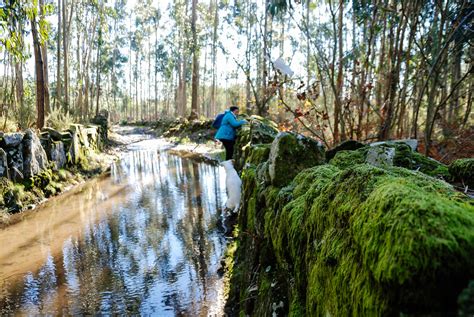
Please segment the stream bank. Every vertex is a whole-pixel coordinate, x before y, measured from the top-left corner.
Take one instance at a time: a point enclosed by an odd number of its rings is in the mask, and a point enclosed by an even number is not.
[[[0,240],[4,244],[0,251],[0,315],[93,315],[222,316],[225,302],[223,280],[219,273],[220,263],[227,241],[220,225],[221,213],[225,199],[225,174],[222,168],[171,154],[167,149],[172,145],[162,139],[150,139],[128,145],[119,160],[113,162],[109,173],[80,184],[63,195],[50,199],[35,211],[26,213],[23,221],[0,230]]]
[[[150,128],[142,127],[109,127],[107,119],[99,116],[93,125],[72,124],[67,130],[59,131],[49,127],[44,127],[38,134],[31,129],[21,132],[0,134],[0,228],[10,225],[19,221],[23,218],[23,211],[30,210],[43,203],[49,198],[58,195],[91,178],[109,172],[111,163],[116,160],[129,144],[150,138],[153,132]]]

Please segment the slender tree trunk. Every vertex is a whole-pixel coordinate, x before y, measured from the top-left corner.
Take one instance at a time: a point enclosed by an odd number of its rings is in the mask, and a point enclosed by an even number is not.
[[[451,73],[451,91],[455,85],[461,77],[461,73],[462,49],[462,40],[463,40],[461,35],[455,36],[453,52],[452,56]],[[449,132],[444,135],[451,134],[451,127],[455,127],[458,122],[459,110],[460,106],[459,99],[459,90],[456,88],[449,104],[449,108],[448,113],[447,120]]]
[[[310,61],[311,57],[311,49],[310,51],[311,43],[311,39],[309,30],[310,16],[310,5],[311,1],[307,0],[306,2],[305,15],[306,46],[306,66],[307,76],[306,85],[306,89],[309,89],[310,85],[311,75]]]
[[[382,119],[381,128],[379,134],[379,139],[382,140],[389,139],[391,135],[391,129],[395,111],[395,98],[399,81],[400,67],[402,57],[401,53],[403,46],[404,33],[406,26],[406,19],[404,13],[401,18],[397,29],[394,31],[395,26],[391,26],[389,32],[389,51],[386,59],[388,62],[386,77],[386,89],[382,114]],[[392,0],[391,6],[396,6],[396,3]],[[405,7],[401,10],[405,11]]]
[[[62,24],[63,52],[63,73],[64,79],[64,108],[65,112],[69,112],[69,96],[68,61],[68,41],[69,35],[67,32],[67,20],[68,14],[66,0],[62,0],[62,15],[64,20]]]
[[[57,62],[56,85],[56,92],[55,107],[56,109],[60,109],[61,105],[62,94],[61,79],[61,40],[62,18],[62,0],[58,0],[58,18],[57,41]]]
[[[343,96],[343,69],[344,64],[343,53],[343,22],[344,4],[344,0],[339,0],[338,28],[338,65],[337,88],[337,93],[336,100],[335,109],[337,109],[337,113],[335,113],[335,116],[339,116],[340,129],[341,133],[340,138],[342,141],[346,139],[345,132],[345,124],[343,116],[342,102]]]
[[[41,52],[43,63],[44,88],[44,109],[47,115],[50,111],[50,102],[49,85],[48,66],[47,47],[47,43],[43,43],[41,46]],[[40,10],[39,9],[40,15],[40,19],[44,20],[45,16],[44,7],[44,0],[39,0]]]
[[[20,129],[24,129],[26,125],[26,122],[24,106],[24,87],[23,70],[23,66],[22,62],[19,62],[15,64],[16,90],[16,99],[18,103],[19,123],[19,125]]]
[[[206,99],[206,93],[207,77],[208,69],[207,71],[208,64],[207,66],[208,56],[208,47],[206,44],[205,46],[204,63],[204,67],[202,73],[202,78],[200,78],[201,85],[201,95],[199,103],[201,104],[201,109],[200,111],[201,115],[205,116],[206,117],[210,117],[210,115],[208,103]]]
[[[262,116],[266,115],[268,111],[267,106],[262,100],[265,100],[268,92],[267,89],[267,82],[268,70],[266,61],[268,57],[268,51],[269,23],[269,19],[268,10],[265,9],[264,25],[263,36],[263,48],[261,58],[261,84],[262,82],[261,90],[262,98],[260,98],[260,102],[257,103],[258,107],[258,114]],[[267,8],[270,0],[265,0],[265,8]]]
[[[192,49],[193,59],[192,82],[192,93],[191,110],[191,114],[190,119],[195,119],[199,116],[198,109],[199,108],[198,101],[199,75],[199,53],[197,39],[196,21],[197,17],[197,0],[192,0],[192,21],[191,25],[192,37]]]
[[[378,61],[378,68],[377,79],[375,89],[375,108],[382,112],[384,106],[383,101],[383,89],[386,85],[385,80],[386,79],[384,75],[386,71],[386,65],[385,61],[386,57],[385,53],[386,51],[386,39],[387,17],[387,11],[383,10],[381,21],[383,21],[382,35],[380,47],[380,51],[378,55],[379,60]],[[387,0],[382,4],[386,7],[388,4]]]
[[[96,80],[96,100],[95,115],[97,116],[99,113],[99,104],[101,88],[100,83],[101,85],[101,70],[100,72],[101,66],[101,48],[102,34],[101,27],[102,21],[101,12],[99,12],[98,35],[98,43],[99,41],[97,48],[97,59]]]
[[[41,54],[41,46],[38,32],[35,19],[34,18],[30,21],[31,23],[31,29],[32,33],[34,50],[35,62],[36,86],[36,107],[37,111],[36,126],[39,129],[43,128],[44,124],[44,97],[45,99],[44,89],[43,62]]]
[[[76,51],[78,64],[77,67],[77,96],[76,109],[81,112],[76,116],[82,120],[85,120],[85,109],[83,109],[83,87],[82,78],[83,78],[81,70],[82,65],[80,50],[80,42],[81,36],[79,33],[77,36],[77,49]]]
[[[462,128],[465,128],[467,123],[469,122],[469,117],[473,114],[471,113],[472,109],[473,94],[474,86],[474,82],[471,77],[469,84],[468,94],[466,104],[466,108],[462,123]]]
[[[156,18],[155,20],[155,60],[154,81],[154,91],[155,95],[154,102],[154,119],[157,120],[158,118],[158,60],[157,56],[158,52],[158,24]]]
[[[214,2],[214,16],[213,31],[212,54],[212,82],[211,86],[210,107],[210,111],[212,115],[215,115],[217,111],[216,106],[216,75],[217,77],[216,71],[217,41],[217,32],[219,20],[218,11],[218,1],[216,0]]]

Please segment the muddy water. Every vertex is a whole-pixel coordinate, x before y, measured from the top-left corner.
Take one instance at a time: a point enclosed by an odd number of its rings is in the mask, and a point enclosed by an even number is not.
[[[111,175],[94,180],[48,202],[37,211],[30,213],[22,222],[0,230],[0,314],[39,315],[133,314],[167,316],[196,316],[221,315],[224,303],[222,280],[217,273],[226,242],[219,224],[221,207],[225,197],[225,173],[221,168],[202,163],[198,163],[168,154],[157,140],[148,140],[135,145],[112,169]]]

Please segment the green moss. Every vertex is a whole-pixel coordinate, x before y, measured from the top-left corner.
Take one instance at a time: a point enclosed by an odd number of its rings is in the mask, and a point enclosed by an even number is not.
[[[397,143],[392,146],[396,149],[395,154],[393,160],[394,165],[399,167],[403,167],[409,169],[413,169],[413,161],[412,157],[414,152],[412,151],[411,147],[405,144],[401,143]]]
[[[280,133],[273,142],[271,148],[269,162],[269,171],[272,185],[280,187],[286,186],[301,170],[317,165],[325,164],[325,154],[324,150],[320,144],[314,140],[298,135],[291,133]]]
[[[459,181],[470,187],[474,187],[474,158],[466,158],[464,159],[460,159],[456,160],[450,164],[449,168],[449,172],[455,181]]]
[[[269,160],[252,151],[257,147],[248,134],[240,152],[244,157],[236,158],[248,163],[242,174],[243,186],[243,206],[239,216],[239,234],[236,241],[235,261],[228,305],[230,315],[270,315],[281,299],[285,308],[278,314],[296,316],[367,316],[444,313],[456,311],[457,296],[474,275],[474,207],[467,197],[456,191],[449,184],[428,175],[441,176],[445,171],[445,166],[412,151],[408,146],[400,144],[379,145],[395,148],[394,165],[381,168],[365,164],[368,146],[352,151],[339,151],[329,164],[316,166],[302,170],[285,187],[270,185]],[[288,172],[297,165],[288,159],[280,161],[287,164]],[[290,151],[284,156],[305,159]]]
[[[440,309],[440,297],[456,293],[455,284],[473,272],[466,272],[465,268],[473,268],[474,262],[469,255],[474,253],[474,209],[465,203],[452,200],[441,193],[450,190],[446,184],[413,173],[410,177],[400,176],[397,169],[387,171],[363,164],[338,172],[326,179],[326,184],[310,190],[287,205],[273,225],[277,225],[272,235],[275,251],[296,277],[302,272],[309,274],[309,281],[303,278],[296,279],[296,288],[307,291],[306,307],[308,315],[322,315],[328,312],[332,315],[382,315],[398,311],[409,311],[413,306],[421,310]]]
[[[386,144],[378,145],[378,147],[386,148],[387,147],[395,149],[395,154],[393,158],[393,165],[396,166],[418,171],[433,177],[442,178],[446,180],[450,178],[450,175],[447,166],[437,161],[427,157],[417,152],[413,152],[408,145],[401,143],[388,143]],[[345,151],[345,150],[337,152],[334,158],[329,163],[343,169],[348,168],[357,164],[361,164],[366,162],[367,154],[370,147],[367,146],[353,151]]]
[[[2,197],[2,204],[1,209],[4,209],[11,213],[15,213],[20,211],[24,208],[30,204],[36,203],[39,199],[31,192],[25,190],[25,186],[22,184],[16,184],[5,178],[2,178],[0,182],[0,193]]]
[[[254,166],[247,168],[243,170],[242,175],[242,180],[245,185],[243,189],[244,202],[246,202],[243,208],[246,212],[240,214],[246,216],[246,220],[243,225],[247,228],[252,228],[250,229],[255,230],[255,222],[257,211],[257,204],[256,206],[257,193],[256,170]]]
[[[256,145],[251,145],[249,151],[249,155],[246,155],[247,159],[246,158],[246,163],[253,164],[257,165],[264,162],[268,159],[270,152],[270,148],[271,144],[258,144]]]
[[[333,159],[329,161],[330,164],[336,166],[341,169],[345,169],[354,165],[363,163],[365,162],[368,150],[368,147],[364,147],[353,151],[344,150],[337,152]]]
[[[412,152],[412,158],[413,162],[412,169],[418,170],[423,173],[435,177],[440,177],[447,180],[450,176],[447,166],[433,159],[427,157],[417,152]]]
[[[234,153],[235,167],[238,171],[242,169],[250,153],[250,146],[260,144],[270,144],[278,133],[277,125],[273,121],[256,116],[252,116],[246,120],[250,123],[245,125],[244,125],[238,130]]]

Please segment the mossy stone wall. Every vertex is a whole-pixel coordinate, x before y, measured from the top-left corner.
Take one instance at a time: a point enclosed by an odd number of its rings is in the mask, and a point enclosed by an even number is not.
[[[342,316],[425,315],[464,312],[471,303],[467,298],[469,281],[474,279],[474,209],[473,201],[440,178],[448,168],[424,157],[405,145],[381,145],[395,148],[392,165],[377,167],[367,163],[368,146],[360,147],[352,151],[338,151],[330,162],[302,170],[286,184],[271,183],[268,171],[270,159],[264,154],[269,145],[252,145],[250,129],[240,132],[246,147],[235,151],[245,155],[238,158],[242,163],[243,194],[237,229],[236,248],[226,312],[230,315],[270,316],[274,314],[296,316]]]
[[[42,130],[39,138],[33,130],[29,129],[24,133],[5,134],[1,136],[0,145],[6,150],[0,149],[0,177],[0,197],[0,210],[14,213],[32,207],[45,198],[59,193],[69,184],[74,184],[83,177],[79,174],[92,175],[103,168],[92,158],[92,154],[99,151],[105,140],[100,138],[100,128],[96,126],[85,127],[74,123],[67,132],[60,132],[47,127]],[[64,167],[71,171],[63,170]],[[68,177],[63,177],[66,173]]]

